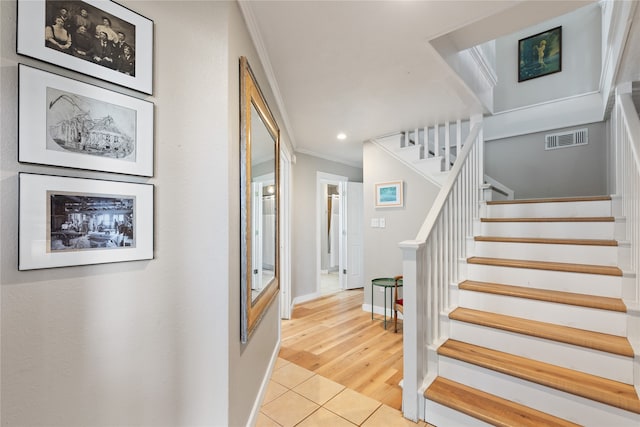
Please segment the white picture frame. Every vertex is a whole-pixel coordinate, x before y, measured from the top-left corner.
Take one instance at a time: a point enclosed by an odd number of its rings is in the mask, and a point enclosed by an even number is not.
[[[104,0],[63,1],[49,0],[18,0],[17,27],[17,53],[37,59],[116,84],[151,95],[153,87],[153,21],[126,8],[112,1]],[[109,20],[112,33],[122,32],[125,36],[125,42],[132,47],[134,54],[134,65],[129,75],[115,64],[118,59],[113,52],[111,61],[101,61],[94,55],[80,56],[73,49],[73,45],[76,28],[71,25],[68,31],[71,36],[71,45],[61,48],[45,43],[45,27],[52,25],[58,12],[63,8],[68,11],[71,21],[82,8],[87,10],[94,27],[88,31],[93,36],[105,17]]]
[[[22,162],[152,177],[154,173],[154,107],[153,103],[24,65],[19,63],[19,137],[18,160]]]
[[[25,173],[19,173],[19,249],[18,270],[27,270],[153,259],[154,213],[154,185]]]
[[[404,202],[403,199],[403,181],[392,181],[375,184],[375,208],[398,207],[402,207]]]

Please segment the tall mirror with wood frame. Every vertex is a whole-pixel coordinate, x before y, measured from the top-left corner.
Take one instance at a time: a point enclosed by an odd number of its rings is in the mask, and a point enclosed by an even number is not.
[[[241,254],[241,341],[246,343],[267,309],[275,299],[279,289],[278,211],[279,193],[279,129],[268,107],[246,58],[241,56],[240,62],[241,96],[240,108],[241,128]]]

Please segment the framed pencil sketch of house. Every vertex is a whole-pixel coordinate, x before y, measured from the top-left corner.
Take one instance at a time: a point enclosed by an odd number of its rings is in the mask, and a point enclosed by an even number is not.
[[[153,177],[153,147],[154,143],[153,126],[153,103],[19,64],[19,161],[23,162]]]
[[[557,27],[519,40],[518,43],[518,82],[524,81],[562,71],[562,27]]]
[[[386,207],[403,207],[403,181],[391,181],[393,182],[375,183],[375,208]]]
[[[24,270],[153,259],[153,185],[24,173],[19,173],[19,270]]]
[[[153,21],[146,18],[114,2],[105,0],[64,1],[56,0],[18,0],[17,39],[17,53],[28,56],[148,94],[152,94],[153,30]]]

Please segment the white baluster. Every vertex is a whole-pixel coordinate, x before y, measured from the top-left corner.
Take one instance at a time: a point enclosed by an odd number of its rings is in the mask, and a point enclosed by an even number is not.
[[[445,158],[445,166],[444,170],[449,172],[450,168],[450,122],[446,120],[444,127]]]
[[[439,152],[439,124],[435,124],[434,127],[434,148],[433,152],[436,157],[440,155]]]

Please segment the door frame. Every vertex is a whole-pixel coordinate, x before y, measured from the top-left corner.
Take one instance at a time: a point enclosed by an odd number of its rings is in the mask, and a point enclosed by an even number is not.
[[[322,235],[321,237],[323,199],[324,193],[323,188],[324,184],[337,185],[340,191],[341,203],[341,214],[339,234],[340,238],[340,242],[339,246],[342,253],[342,248],[346,246],[344,240],[346,237],[343,232],[344,228],[343,219],[344,215],[342,207],[346,202],[346,196],[343,192],[343,188],[349,180],[348,177],[318,171],[316,181],[316,250],[315,254],[316,262],[316,293],[320,295],[321,287],[321,256],[322,248],[321,244]],[[343,272],[345,268],[343,255],[341,253],[339,259],[339,281],[341,290],[345,288],[345,278]]]
[[[279,246],[280,268],[279,272],[280,300],[280,317],[283,319],[290,319],[292,302],[291,297],[291,211],[291,172],[292,156],[285,144],[281,144],[280,157],[280,177],[279,218]]]

